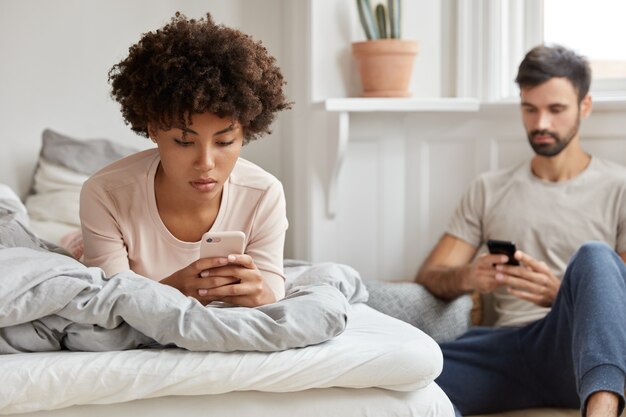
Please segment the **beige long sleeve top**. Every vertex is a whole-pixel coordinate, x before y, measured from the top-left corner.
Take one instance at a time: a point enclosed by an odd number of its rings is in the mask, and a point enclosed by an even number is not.
[[[199,258],[200,242],[186,242],[178,239],[171,234],[162,221],[157,210],[154,188],[154,179],[160,161],[157,149],[149,149],[122,159],[102,169],[87,180],[82,188],[80,202],[80,214],[84,245],[84,263],[102,268],[108,276],[129,269],[139,274],[158,281],[185,267]],[[257,267],[280,299],[284,293],[283,256],[285,233],[288,226],[283,185],[273,176],[251,162],[239,158],[229,178],[224,185],[221,203],[217,217],[210,231],[243,231],[246,236],[245,253],[253,258]],[[283,288],[274,288],[277,282],[283,284]]]

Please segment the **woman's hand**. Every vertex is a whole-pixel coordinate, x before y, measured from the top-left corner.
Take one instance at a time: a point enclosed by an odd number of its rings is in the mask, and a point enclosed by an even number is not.
[[[269,285],[258,270],[252,258],[248,255],[229,255],[227,259],[228,264],[215,267],[204,271],[206,276],[203,280],[210,285],[201,287],[198,292],[199,296],[203,297],[216,298],[222,301],[240,306],[253,307],[273,303],[277,301],[274,293]],[[228,282],[227,284],[217,285],[213,285],[214,282],[219,283]]]
[[[176,288],[184,294],[197,299],[205,305],[214,301],[220,301],[247,307],[254,307],[275,302],[276,296],[257,268],[252,259],[249,255],[229,255],[228,257],[212,258],[203,258],[196,261],[159,282]]]
[[[197,299],[205,305],[211,302],[220,300],[220,298],[213,298],[206,296],[200,296],[199,290],[236,283],[237,279],[224,277],[223,278],[215,277],[210,280],[203,279],[204,276],[208,277],[209,271],[213,268],[219,267],[228,264],[228,259],[224,257],[219,258],[203,258],[195,261],[186,267],[161,280],[160,283],[168,285],[177,289],[183,294]]]
[[[538,261],[525,253],[518,250],[515,254],[515,258],[521,262],[522,266],[496,265],[496,280],[507,286],[507,289],[509,293],[519,298],[533,303],[542,307],[550,307],[556,298],[561,282],[550,270],[545,262]]]

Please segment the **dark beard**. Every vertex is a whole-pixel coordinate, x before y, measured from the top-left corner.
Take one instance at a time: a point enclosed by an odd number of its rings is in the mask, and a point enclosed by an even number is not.
[[[564,150],[578,133],[580,122],[580,117],[578,117],[576,123],[568,133],[564,137],[560,137],[556,132],[545,130],[534,130],[528,133],[528,140],[533,150],[537,155],[545,157],[554,157]],[[549,136],[555,139],[555,144],[540,144],[534,143],[533,138],[538,135],[541,136]]]

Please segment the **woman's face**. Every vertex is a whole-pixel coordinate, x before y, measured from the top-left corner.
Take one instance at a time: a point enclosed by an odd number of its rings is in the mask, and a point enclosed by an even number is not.
[[[224,183],[228,179],[241,152],[244,134],[241,125],[230,117],[221,118],[211,112],[192,115],[191,122],[188,126],[173,127],[167,130],[149,130],[151,139],[157,144],[161,161],[160,172],[161,178],[168,189],[176,190],[176,195],[183,194],[201,202],[213,199],[220,196]]]

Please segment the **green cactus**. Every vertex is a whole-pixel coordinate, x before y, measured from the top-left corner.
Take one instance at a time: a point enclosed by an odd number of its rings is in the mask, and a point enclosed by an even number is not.
[[[380,38],[377,26],[374,21],[370,4],[369,0],[356,0],[359,13],[360,20],[363,28],[365,32],[367,39],[376,39]]]
[[[389,17],[390,27],[390,37],[396,39],[401,39],[401,0],[387,0],[387,8]]]
[[[387,7],[382,4],[377,4],[374,12],[370,5],[370,0],[356,0],[360,21],[366,36],[368,40],[384,38],[393,38],[397,39],[401,38],[401,0],[387,0]]]
[[[376,19],[378,27],[380,38],[388,38],[387,23],[387,13],[384,4],[378,4],[375,9]]]

